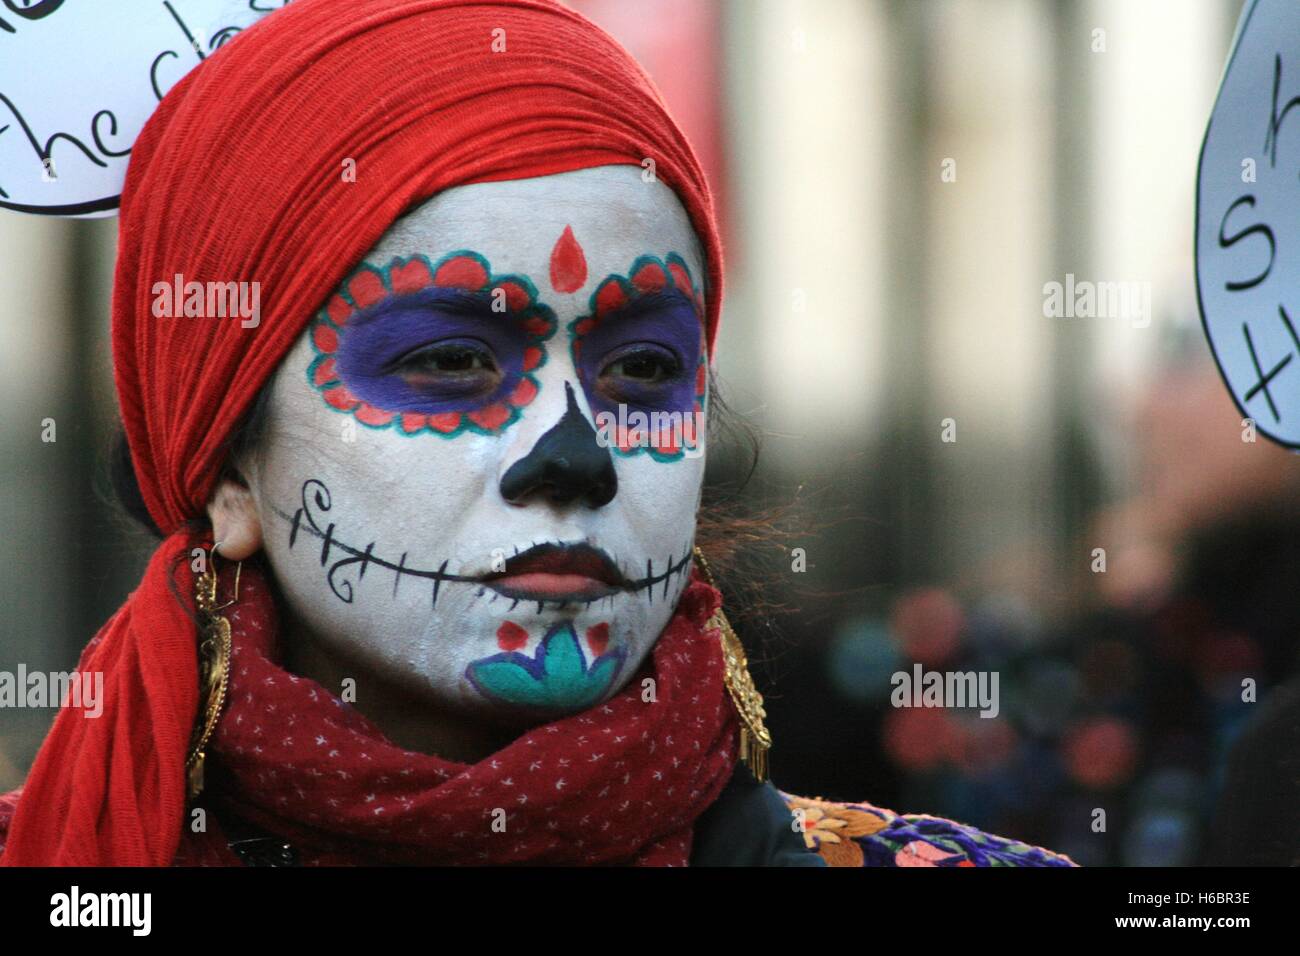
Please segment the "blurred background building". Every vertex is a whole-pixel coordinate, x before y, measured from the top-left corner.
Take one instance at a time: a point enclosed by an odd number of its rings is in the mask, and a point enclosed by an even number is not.
[[[697,145],[723,204],[729,275],[718,372],[729,403],[765,433],[760,468],[743,493],[755,505],[795,503],[796,535],[781,547],[806,549],[807,571],[787,574],[776,598],[799,606],[773,637],[749,622],[775,739],[774,776],[784,789],[952,817],[1064,851],[1086,864],[1191,864],[1205,857],[1227,748],[1256,705],[1241,702],[1241,678],[1256,680],[1261,701],[1297,669],[1300,461],[1264,442],[1249,443],[1201,338],[1192,267],[1195,164],[1241,0],[573,0],[644,62]],[[116,416],[107,336],[116,222],[47,220],[0,214],[0,373],[8,395],[0,416],[0,669],[64,670],[138,579],[150,543],[115,512],[104,469]],[[1002,676],[999,717],[890,707],[890,675],[919,661],[928,668],[995,670]],[[1149,292],[1149,313],[1090,318],[1045,315],[1045,284],[1076,280],[1138,283]],[[0,710],[0,791],[19,784],[53,715],[50,711]],[[739,458],[720,454],[712,465],[723,480],[740,469]],[[44,419],[56,421],[57,442],[41,441]]]

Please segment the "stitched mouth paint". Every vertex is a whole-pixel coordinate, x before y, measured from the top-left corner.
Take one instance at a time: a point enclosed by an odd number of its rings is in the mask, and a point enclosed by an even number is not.
[[[360,549],[336,535],[336,523],[329,518],[334,503],[329,488],[320,479],[309,479],[302,484],[300,507],[291,514],[276,508],[275,513],[289,524],[288,548],[292,552],[306,536],[320,542],[320,566],[326,569],[326,581],[333,595],[347,605],[355,600],[354,583],[359,584],[371,568],[392,575],[392,598],[405,578],[429,583],[431,608],[436,607],[443,584],[472,584],[511,600],[510,611],[521,603],[536,603],[538,614],[549,604],[560,610],[571,604],[589,606],[600,600],[624,593],[654,603],[656,587],[663,585],[659,600],[666,600],[672,582],[688,572],[692,556],[690,544],[683,546],[681,557],[669,556],[657,572],[653,558],[647,558],[643,575],[628,575],[605,551],[584,544],[538,543],[507,560],[505,572],[469,573],[448,570],[449,557],[434,568],[409,563],[409,551],[403,551],[397,561],[376,550],[375,540]],[[564,580],[571,577],[583,579],[579,582]]]

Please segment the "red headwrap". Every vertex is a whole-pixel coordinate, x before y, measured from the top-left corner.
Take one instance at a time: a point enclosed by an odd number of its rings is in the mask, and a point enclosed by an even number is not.
[[[235,427],[318,306],[402,213],[444,189],[468,183],[533,177],[600,165],[653,163],[654,174],[678,194],[703,245],[707,262],[706,335],[712,353],[722,293],[721,250],[703,169],[649,80],[624,49],[582,16],[547,0],[296,0],[219,49],[168,93],[135,144],[122,197],[112,332],[118,400],[144,502],[167,538],[153,558],[141,586],[87,648],[80,667],[105,673],[104,716],[90,721],[74,708],[62,710],[29,775],[2,860],[5,864],[166,865],[176,854],[185,802],[184,758],[197,706],[195,627],[175,593],[189,601],[187,520],[203,517]],[[187,281],[260,282],[261,323],[252,330],[233,320],[153,317],[153,286],[179,274]],[[342,175],[347,159],[355,162],[355,180]]]

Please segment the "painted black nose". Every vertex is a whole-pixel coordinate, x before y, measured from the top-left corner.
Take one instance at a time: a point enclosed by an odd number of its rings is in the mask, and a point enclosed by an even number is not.
[[[565,413],[555,425],[540,437],[531,451],[507,470],[500,483],[500,492],[507,501],[518,505],[534,494],[545,494],[553,501],[564,504],[579,501],[592,508],[599,508],[613,500],[617,491],[617,478],[610,451],[599,443],[597,433],[578,408],[571,384],[565,381],[567,407]]]

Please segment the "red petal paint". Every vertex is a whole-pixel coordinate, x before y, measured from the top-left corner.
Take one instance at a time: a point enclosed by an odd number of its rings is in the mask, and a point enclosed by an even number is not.
[[[519,312],[526,308],[531,300],[527,291],[519,283],[509,280],[501,282],[497,287],[504,293],[507,309],[511,312]]]
[[[336,325],[342,327],[353,311],[352,306],[341,296],[335,293],[328,302],[326,309],[329,318]]]
[[[552,249],[550,261],[550,281],[554,290],[561,293],[571,293],[582,287],[587,277],[587,265],[584,253],[574,234],[571,226],[567,225]]]
[[[693,284],[686,269],[679,263],[675,262],[668,263],[668,269],[673,279],[674,284],[677,288],[690,293],[693,289]]]
[[[399,265],[395,261],[389,271],[389,280],[394,293],[410,293],[429,286],[433,281],[429,266],[422,260],[414,258],[404,264]]]
[[[589,646],[594,655],[598,656],[604,653],[607,648],[609,640],[609,623],[603,622],[586,629],[586,638]]]
[[[662,267],[657,263],[648,263],[631,276],[631,282],[636,289],[643,293],[657,292],[663,290],[668,282],[668,278]]]
[[[512,622],[506,621],[499,626],[497,633],[497,642],[500,649],[504,651],[515,651],[525,646],[528,638],[528,633],[524,628]]]
[[[335,359],[331,357],[321,362],[316,368],[313,381],[316,386],[324,386],[333,381],[338,377],[335,369]]]
[[[385,297],[387,293],[379,273],[369,268],[363,268],[350,281],[348,287],[349,293],[359,309],[364,309]]]
[[[337,351],[338,345],[338,331],[327,325],[316,325],[313,331],[313,340],[316,347],[321,353],[331,354]]]
[[[435,285],[442,287],[451,287],[474,291],[481,289],[488,281],[487,273],[479,261],[469,255],[451,257],[439,267],[434,278]]]
[[[327,403],[334,407],[344,411],[348,411],[355,407],[359,402],[345,386],[338,386],[324,392],[323,396]]]
[[[447,412],[445,413],[431,414],[427,416],[427,424],[438,432],[449,433],[457,429],[461,423],[461,412]]]
[[[516,407],[520,408],[529,404],[535,397],[538,390],[536,385],[530,378],[521,378],[509,397],[509,402]]]
[[[603,314],[612,309],[619,308],[626,304],[627,296],[617,279],[610,278],[598,290],[596,296],[596,312],[598,316]]]
[[[550,331],[550,324],[547,319],[538,315],[534,315],[523,322],[523,328],[530,334],[536,336],[542,336],[547,335]]]
[[[354,412],[356,419],[364,424],[379,427],[389,424],[394,417],[394,413],[377,409],[363,401]]]
[[[496,430],[509,419],[512,410],[503,402],[497,402],[484,408],[468,413],[470,420],[486,430]]]

